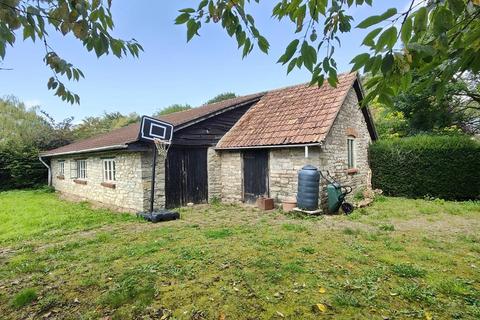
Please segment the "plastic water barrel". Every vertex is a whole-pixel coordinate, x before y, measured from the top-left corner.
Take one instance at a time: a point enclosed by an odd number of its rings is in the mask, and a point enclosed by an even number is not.
[[[306,165],[299,171],[298,176],[297,207],[304,210],[312,211],[318,209],[319,189],[320,175],[317,168],[311,165]]]

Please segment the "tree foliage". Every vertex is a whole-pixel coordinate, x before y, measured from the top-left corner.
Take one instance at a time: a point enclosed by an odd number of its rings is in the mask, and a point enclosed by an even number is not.
[[[61,78],[77,81],[84,77],[83,72],[61,57],[49,43],[50,33],[56,32],[65,36],[72,34],[77,40],[81,42],[88,51],[94,51],[98,57],[111,53],[119,58],[128,54],[137,57],[143,49],[139,43],[134,39],[127,41],[113,37],[111,33],[114,27],[113,17],[110,10],[112,1],[96,0],[0,0],[0,62],[5,58],[9,46],[13,47],[18,39],[18,35],[22,35],[24,40],[29,40],[42,43],[45,49],[44,62],[53,72],[47,83],[47,87],[63,100],[72,103],[80,103],[80,97],[66,88]]]
[[[363,70],[372,74],[372,78],[366,85],[370,92],[365,101],[372,101],[375,97],[382,103],[391,105],[396,94],[406,91],[412,81],[414,74],[425,75],[435,71],[435,77],[424,77],[424,86],[435,84],[435,94],[441,95],[446,91],[445,86],[454,75],[470,72],[476,74],[480,69],[480,25],[478,21],[480,14],[480,1],[476,0],[411,0],[408,9],[399,13],[396,8],[391,8],[380,14],[372,15],[355,25],[356,29],[368,29],[369,32],[362,42],[366,50],[352,59],[353,70]],[[298,0],[286,1],[276,1],[272,11],[273,18],[290,22],[295,30],[293,38],[278,61],[285,65],[288,73],[296,67],[308,69],[312,75],[312,84],[322,85],[326,77],[330,85],[334,86],[338,83],[335,52],[341,45],[339,34],[351,32],[355,17],[348,14],[348,9],[354,6],[374,6],[373,0]],[[197,7],[182,9],[176,20],[176,24],[185,24],[187,28],[187,41],[199,35],[199,31],[203,25],[212,23],[220,25],[230,37],[235,37],[244,58],[256,47],[267,54],[270,44],[257,27],[254,16],[248,12],[248,5],[260,2],[260,0],[251,1],[209,0],[200,0]]]
[[[465,74],[461,77],[454,77],[445,87],[445,93],[438,97],[434,83],[426,87],[422,85],[425,80],[420,77],[414,76],[412,83],[407,91],[393,98],[393,105],[382,104],[376,100],[371,104],[378,133],[382,138],[399,137],[424,133],[446,134],[459,133],[476,134],[480,133],[480,84],[479,77],[471,74]]]
[[[124,115],[119,112],[113,112],[109,113],[105,112],[102,116],[94,117],[90,116],[83,119],[81,123],[75,126],[72,131],[72,135],[75,140],[88,138],[99,134],[106,133],[114,129],[120,128],[139,121],[141,117],[135,113],[131,113],[127,115]]]
[[[52,149],[68,144],[75,140],[87,138],[102,133],[139,121],[139,116],[134,113],[127,115],[123,115],[117,112],[106,113],[98,117],[88,117],[78,124],[73,124],[73,116],[58,122],[45,112],[36,107],[28,108],[15,97],[8,97],[0,100],[0,189],[20,188],[31,187],[46,183],[47,170],[38,158],[40,151]]]
[[[158,117],[159,116],[177,112],[188,110],[193,108],[188,104],[174,104],[167,107],[162,108],[153,114],[154,117]]]
[[[237,96],[235,93],[231,92],[224,92],[226,93],[221,93],[214,97],[208,100],[205,104],[210,104],[214,103],[219,102],[237,97]]]

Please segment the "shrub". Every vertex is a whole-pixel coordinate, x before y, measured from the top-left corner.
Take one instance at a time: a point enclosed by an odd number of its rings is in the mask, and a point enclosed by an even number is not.
[[[47,168],[39,161],[38,156],[39,152],[37,148],[25,145],[20,148],[14,148],[10,146],[0,146],[0,190],[5,190],[19,188],[31,188],[47,183]]]
[[[480,143],[466,136],[436,136],[420,135],[413,137],[379,141],[371,145],[369,152],[370,161],[372,172],[372,183],[374,187],[382,189],[386,195],[413,197],[413,198],[432,197],[454,200],[476,199],[479,195],[480,185]]]

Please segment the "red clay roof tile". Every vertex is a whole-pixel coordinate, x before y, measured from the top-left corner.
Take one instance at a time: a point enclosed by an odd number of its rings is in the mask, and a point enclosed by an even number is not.
[[[267,92],[258,102],[247,111],[244,115],[220,141],[217,145],[217,149],[232,149],[246,147],[293,144],[317,143],[324,140],[348,92],[357,78],[356,73],[346,73],[339,76],[339,82],[336,88],[332,87],[326,82],[321,87],[315,86],[309,86],[305,84]]]

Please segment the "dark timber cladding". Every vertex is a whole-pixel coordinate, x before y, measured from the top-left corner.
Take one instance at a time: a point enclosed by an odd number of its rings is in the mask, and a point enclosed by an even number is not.
[[[248,104],[222,113],[174,132],[174,136],[172,141],[174,145],[205,146],[215,146],[227,131],[228,132],[231,128],[251,106],[253,103]]]
[[[218,114],[187,127],[175,130],[174,136],[172,142],[172,146],[169,151],[166,163],[166,178],[165,182],[166,198],[166,207],[169,208],[183,206],[190,202],[193,203],[206,203],[208,199],[207,153],[208,147],[216,145],[218,141],[222,138],[249,108],[253,103],[248,104]]]
[[[244,192],[244,202],[255,202],[259,196],[268,196],[268,150],[258,150],[255,149],[251,150],[247,150],[243,152],[243,170]]]

